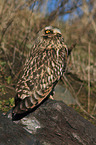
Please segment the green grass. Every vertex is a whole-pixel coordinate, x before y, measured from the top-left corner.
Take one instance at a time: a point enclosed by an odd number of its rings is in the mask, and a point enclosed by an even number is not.
[[[0,101],[0,110],[4,112],[8,112],[14,105],[14,98],[9,98],[8,100],[4,100]]]

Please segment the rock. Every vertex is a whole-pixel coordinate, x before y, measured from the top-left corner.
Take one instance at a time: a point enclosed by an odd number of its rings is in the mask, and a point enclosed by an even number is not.
[[[59,101],[61,100],[68,105],[75,104],[76,104],[76,102],[69,90],[66,88],[61,84],[57,84],[55,88],[55,96],[52,97],[56,100],[60,100]]]
[[[34,135],[35,138],[40,141],[40,143],[47,145],[96,145],[96,127],[82,117],[76,112],[71,108],[69,107],[64,103],[60,101],[57,101],[48,99],[40,105],[37,109],[18,121],[18,125],[22,126],[23,126],[24,129],[32,135]],[[21,137],[17,138],[20,139],[20,138]],[[16,127],[19,128],[18,126]],[[16,120],[15,122],[17,122]],[[10,128],[12,128],[11,126]],[[15,129],[14,130],[15,132]]]
[[[23,129],[20,125],[16,124],[9,119],[5,116],[4,117],[0,111],[0,145],[40,145],[39,141],[36,139],[35,138],[32,134],[30,134]]]

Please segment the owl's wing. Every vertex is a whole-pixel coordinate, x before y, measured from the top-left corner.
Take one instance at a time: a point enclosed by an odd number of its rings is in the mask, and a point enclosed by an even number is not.
[[[48,95],[50,95],[53,90],[53,89],[60,77],[60,73],[58,73],[60,70],[61,64],[56,64],[56,54],[54,50],[52,48],[50,51],[46,50],[40,53],[40,52],[36,54],[35,55],[33,58],[31,56],[30,58],[26,63],[24,69],[24,73],[20,81],[18,82],[17,87],[17,94],[15,100],[15,107],[12,112],[18,114],[23,113],[35,107],[41,103]],[[55,65],[58,65],[58,67],[55,67]]]

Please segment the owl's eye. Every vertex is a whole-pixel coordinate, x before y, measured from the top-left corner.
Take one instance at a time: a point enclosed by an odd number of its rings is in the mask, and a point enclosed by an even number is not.
[[[53,31],[51,30],[45,30],[45,34],[53,34]]]

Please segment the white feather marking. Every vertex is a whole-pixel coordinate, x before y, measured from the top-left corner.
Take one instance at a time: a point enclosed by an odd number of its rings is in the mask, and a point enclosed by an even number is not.
[[[52,29],[52,26],[47,26],[46,25],[45,30]]]
[[[57,72],[57,70],[58,69],[54,68],[55,72]]]
[[[55,65],[53,61],[52,60],[52,65],[54,68]]]
[[[53,80],[53,75],[51,75],[51,80]]]
[[[59,56],[59,50],[58,48],[56,52],[57,54],[57,60]]]
[[[24,99],[25,97],[26,99],[26,94],[22,94],[20,98]]]
[[[23,107],[21,102],[20,107],[20,109],[23,110]]]
[[[41,90],[38,91],[37,89],[37,94],[41,95],[42,97],[43,94]]]
[[[58,70],[58,75],[60,75],[60,72]]]
[[[53,30],[54,34],[58,34],[57,33],[61,34],[61,32],[58,28],[54,28]]]
[[[62,68],[60,68],[60,72],[62,72]]]
[[[21,90],[22,89],[18,90],[18,92],[19,92],[23,91]],[[15,90],[17,91],[17,89]]]
[[[26,108],[29,108],[29,105],[27,100],[25,100],[25,104]]]
[[[33,99],[31,95],[30,100],[33,105],[34,100]]]
[[[48,67],[46,67],[46,69],[49,75],[51,75],[51,69]]]
[[[43,87],[41,83],[40,86],[41,90]]]
[[[43,84],[43,88],[45,89],[46,88],[46,84]]]
[[[48,76],[48,81],[50,81],[50,76]]]
[[[38,97],[35,91],[34,90],[33,96],[34,94],[34,98],[38,100]]]
[[[45,79],[42,79],[42,83],[44,83]]]

